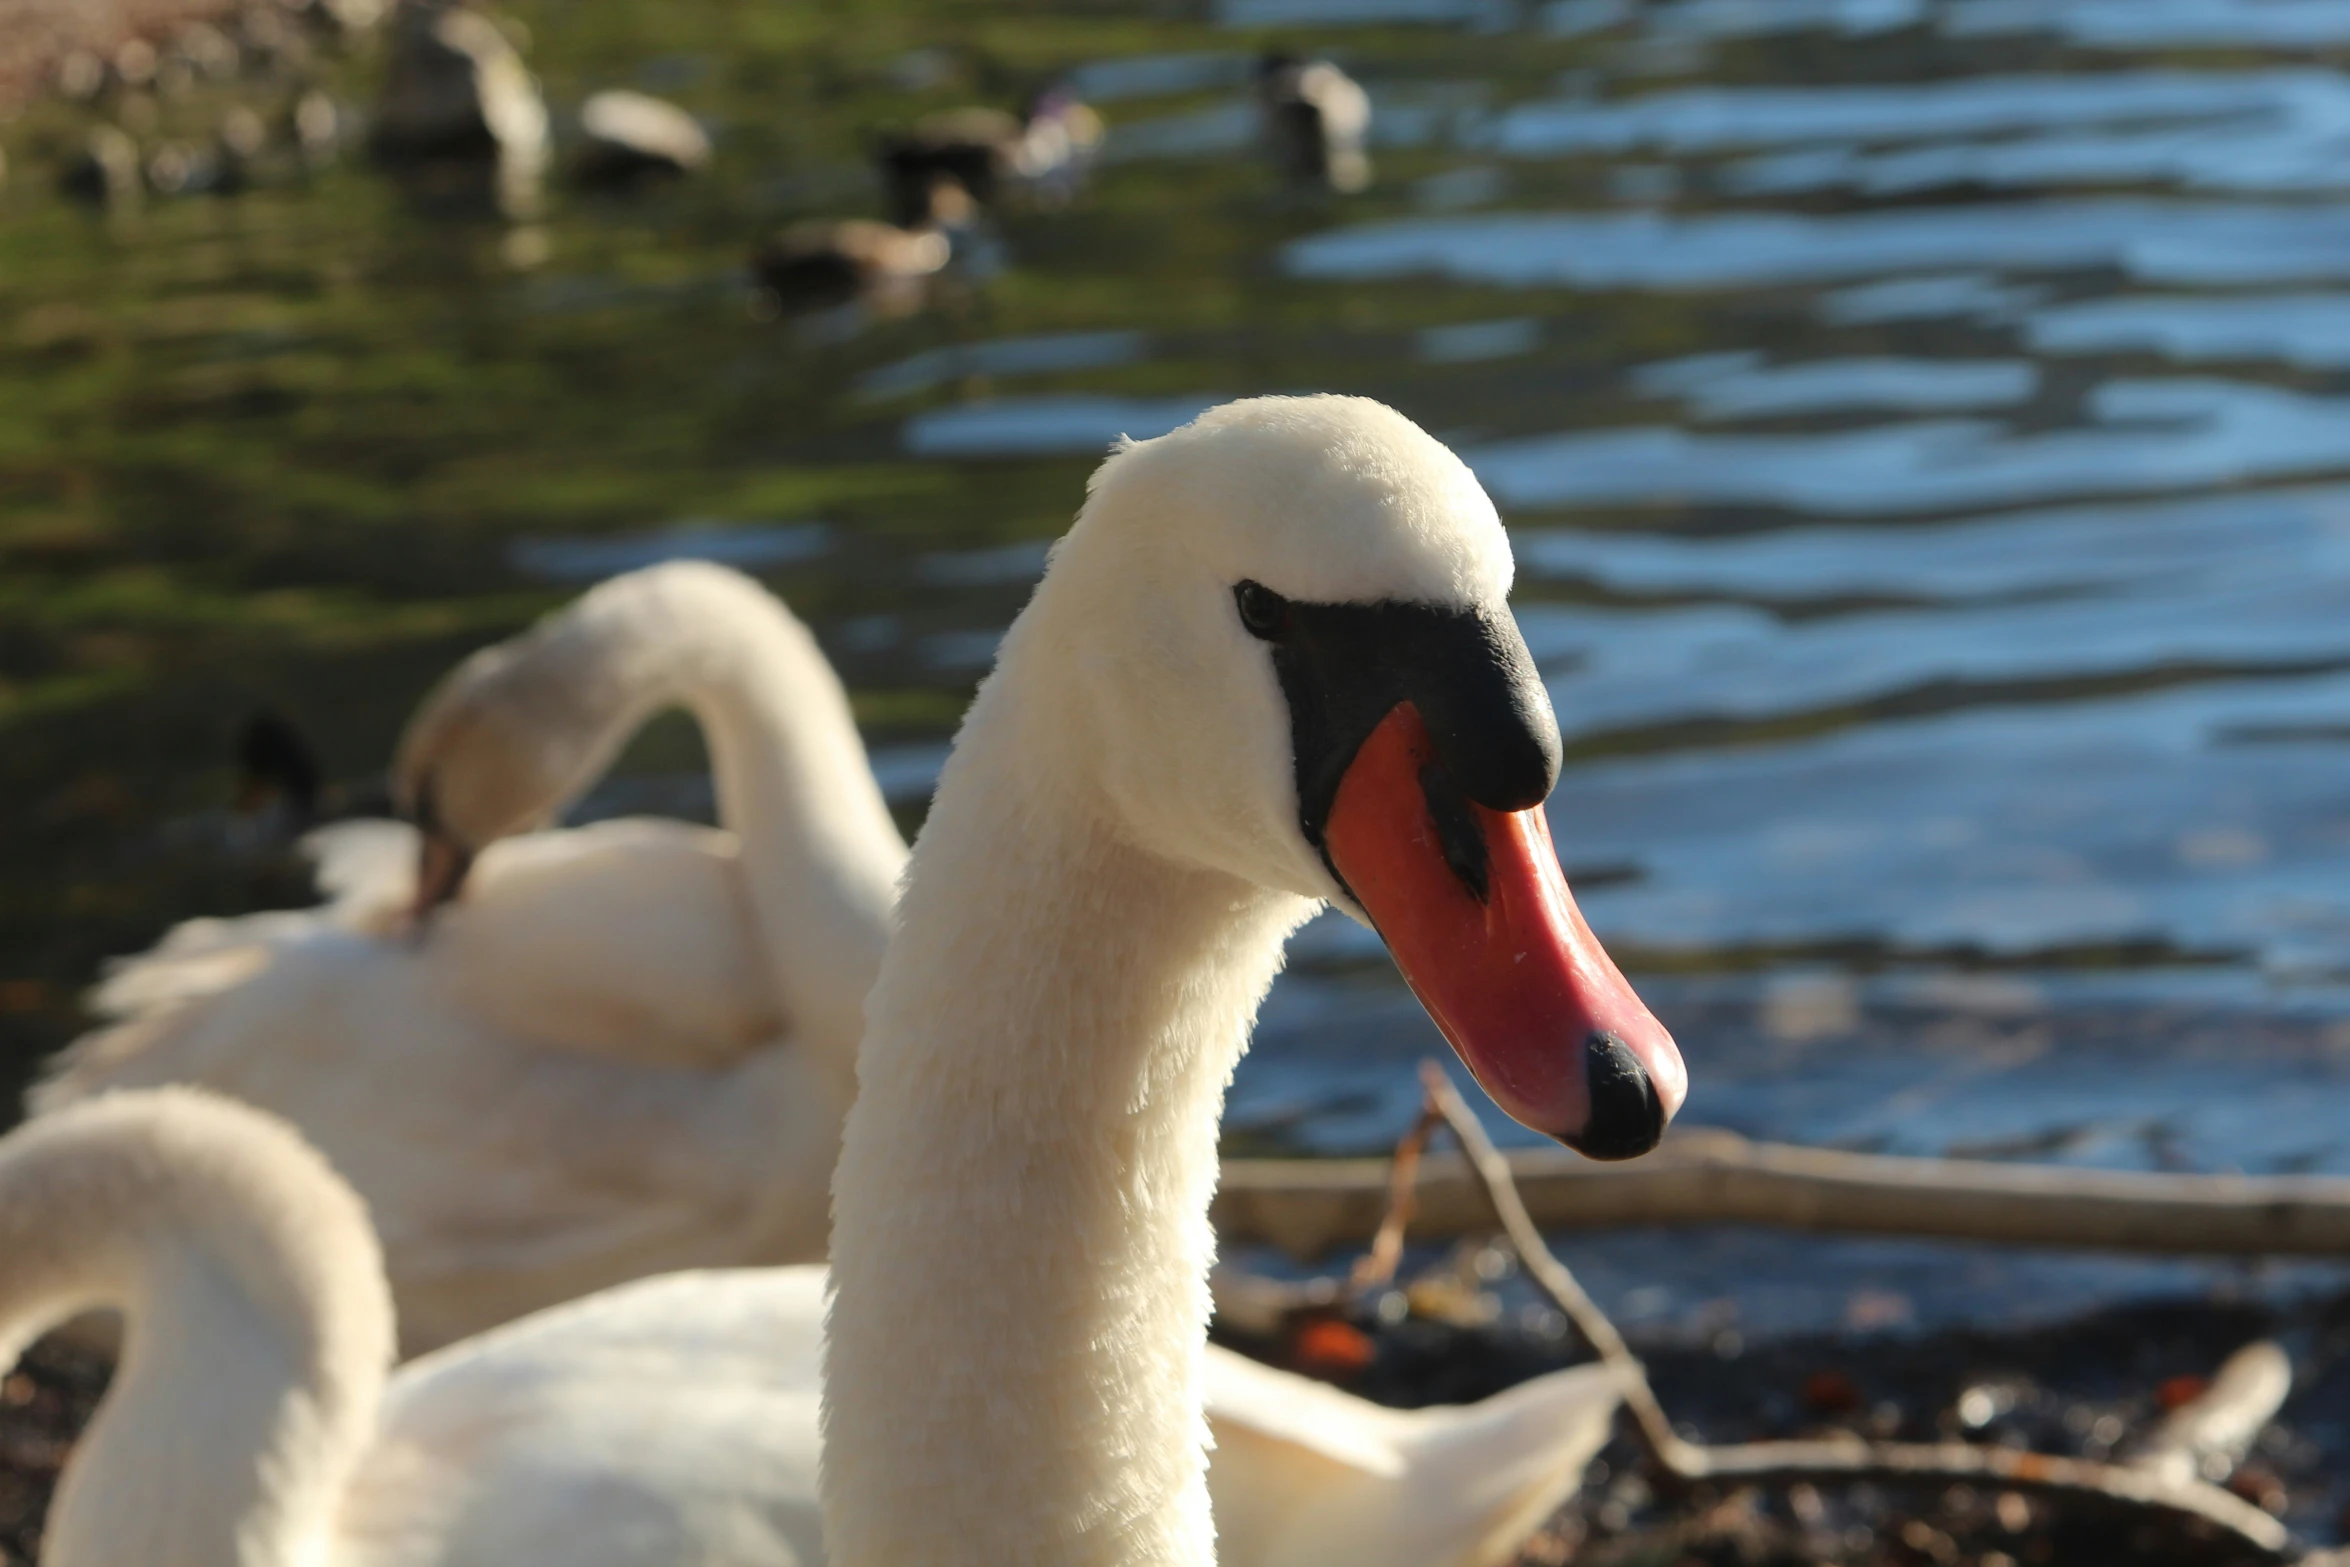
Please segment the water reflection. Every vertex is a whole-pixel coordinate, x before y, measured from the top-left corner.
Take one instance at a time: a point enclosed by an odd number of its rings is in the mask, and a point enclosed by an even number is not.
[[[1392,400],[1465,451],[1516,533],[1521,612],[1570,742],[1553,823],[1587,909],[1661,997],[1697,1068],[1692,1114],[1768,1135],[2129,1162],[2349,1169],[2350,1085],[2326,1042],[2350,989],[2350,79],[2307,52],[2350,40],[2350,0],[1229,0],[1195,22],[1063,9],[1015,54],[922,11],[887,46],[828,23],[821,49],[745,40],[716,0],[665,11],[645,49],[527,0],[537,71],[556,115],[618,79],[674,94],[714,138],[693,180],[625,202],[554,191],[520,253],[504,228],[428,219],[348,168],[219,203],[157,202],[99,223],[12,189],[0,315],[19,373],[0,404],[1,812],[0,950],[24,955],[30,998],[52,1040],[102,955],[142,945],[170,918],[291,895],[245,867],[184,852],[164,824],[217,806],[225,734],[265,701],[300,715],[341,777],[377,767],[410,700],[449,660],[600,574],[689,553],[758,568],[811,620],[852,687],[891,801],[915,821],[956,718],[1109,442],[1163,432],[1226,394],[1326,387]],[[753,320],[744,260],[758,234],[880,211],[867,133],[1054,79],[1103,108],[1108,134],[1090,195],[990,221],[985,263],[927,309],[809,332]],[[1332,917],[1305,931],[1233,1099],[1240,1142],[1375,1147],[1408,1115],[1408,1061],[1437,1044],[1362,932]],[[1377,179],[1359,194],[1285,192],[1264,157],[1252,81],[1266,49],[1339,59],[1372,95]],[[590,809],[708,808],[702,760],[675,728],[656,731]]]
[[[2031,347],[2048,354],[2148,353],[2179,361],[2254,360],[2315,369],[2350,368],[2350,294],[2286,294],[2249,296],[2129,295],[2087,300],[2032,312],[2023,324]]]
[[[1148,439],[1184,425],[1206,408],[1228,399],[1223,394],[1196,394],[1157,399],[1124,398],[1081,393],[1006,398],[923,413],[906,422],[902,441],[909,454],[931,457],[1007,457],[1100,453],[1121,438]]]
[[[1526,214],[1393,221],[1340,229],[1291,244],[1285,260],[1300,277],[1338,281],[1435,276],[1471,283],[1599,289],[1710,289],[1837,282],[1908,271],[1986,267],[2047,272],[2112,269],[2146,282],[2256,284],[2350,277],[2350,213],[2337,207],[2159,202],[2105,198],[2065,204],[1984,205],[1818,216],[1782,212]]]
[[[2082,401],[2088,427],[2021,434],[1984,421],[1917,421],[1813,435],[1710,435],[1667,426],[1636,427],[1502,441],[1463,452],[1491,492],[1504,504],[1545,509],[1606,502],[1717,501],[1840,515],[1942,511],[2122,491],[2157,491],[2332,471],[2350,465],[2350,402],[2233,381],[2118,379],[2095,386]],[[1838,387],[1857,397],[1860,385],[1823,376],[1814,395]]]

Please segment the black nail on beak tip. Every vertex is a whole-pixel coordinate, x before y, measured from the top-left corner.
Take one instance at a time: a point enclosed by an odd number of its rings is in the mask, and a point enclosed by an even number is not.
[[[1581,1135],[1560,1139],[1590,1159],[1605,1161],[1627,1160],[1652,1151],[1660,1142],[1667,1118],[1650,1077],[1623,1041],[1612,1032],[1594,1032],[1586,1041],[1586,1066],[1589,1100],[1589,1116]]]

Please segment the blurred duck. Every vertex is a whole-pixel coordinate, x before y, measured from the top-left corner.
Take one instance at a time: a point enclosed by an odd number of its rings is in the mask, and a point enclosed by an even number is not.
[[[1370,100],[1362,88],[1338,66],[1326,60],[1305,61],[1286,53],[1264,55],[1259,64],[1257,86],[1264,136],[1270,156],[1285,179],[1298,186],[1348,193],[1364,190],[1370,183],[1371,165],[1366,148],[1372,117]]]
[[[863,303],[883,314],[902,314],[919,307],[932,284],[976,232],[977,206],[966,189],[952,180],[939,179],[929,187],[924,213],[910,226],[864,219],[814,221],[795,225],[755,249],[750,265],[755,285],[780,313],[801,314]]]
[[[648,1279],[539,1314],[391,1373],[393,1313],[364,1206],[318,1154],[275,1117],[193,1089],[114,1094],[26,1125],[0,1142],[0,1373],[44,1330],[79,1308],[114,1307],[126,1318],[123,1366],[64,1468],[44,1531],[40,1567],[115,1567],[170,1561],[240,1567],[477,1567],[529,1559],[592,1567],[820,1567],[825,1560],[817,1488],[825,1274],[820,1267],[698,1272]],[[1611,1426],[1621,1383],[1598,1365],[1552,1373],[1473,1406],[1392,1411],[1210,1346],[1204,1388],[1214,1446],[1208,1480],[1223,1567],[1489,1567],[1576,1487]]]
[[[909,132],[887,134],[877,141],[875,152],[893,222],[909,226],[921,221],[931,189],[941,179],[952,181],[981,203],[996,204],[1008,187],[1018,186],[1049,206],[1065,203],[1075,192],[1102,137],[1101,118],[1067,87],[1056,85],[1035,96],[1021,116],[989,108],[966,108],[926,117]]]
[[[324,907],[184,923],[100,985],[95,1004],[118,1021],[65,1051],[29,1100],[42,1113],[117,1087],[194,1082],[290,1118],[362,1192],[375,1213],[411,1354],[612,1282],[677,1267],[817,1260],[826,1253],[828,1180],[853,1087],[864,995],[877,971],[906,848],[881,798],[840,684],[807,629],[750,579],[706,563],[672,563],[614,579],[525,636],[470,658],[421,706],[397,752],[393,793],[427,830],[392,822],[340,823],[313,836]],[[533,832],[598,777],[620,745],[655,710],[678,704],[699,717],[713,758],[721,830],[647,818]],[[419,936],[412,915],[439,910]]]
[[[312,744],[296,724],[281,711],[264,708],[251,713],[238,730],[235,745],[238,780],[234,809],[239,819],[251,823],[252,834],[276,841],[289,841],[318,823],[325,786],[324,773]]]

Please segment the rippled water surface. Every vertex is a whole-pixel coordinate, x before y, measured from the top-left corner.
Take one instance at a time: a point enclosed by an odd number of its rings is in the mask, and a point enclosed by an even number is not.
[[[356,164],[241,196],[100,219],[61,204],[36,171],[71,118],[38,112],[1,136],[21,174],[0,202],[0,1020],[20,1061],[71,1033],[77,987],[176,917],[293,899],[285,873],[237,850],[226,737],[256,705],[293,713],[354,784],[379,766],[407,705],[443,663],[607,573],[669,554],[708,554],[762,573],[819,629],[911,825],[958,713],[1108,440],[1159,433],[1232,394],[1332,388],[1391,400],[1462,450],[1505,511],[1520,558],[1517,606],[1565,727],[1570,764],[1550,812],[1588,913],[1682,1033],[1696,1079],[1688,1116],[1769,1137],[2145,1166],[2350,1170],[2350,53],[2344,0],[1227,0],[1208,6],[780,9],[701,4],[520,7],[557,111],[600,85],[644,85],[701,113],[720,148],[709,178],[633,202],[564,197],[520,225],[425,214]],[[1007,214],[988,274],[908,319],[759,320],[740,266],[752,238],[792,217],[871,210],[862,137],[931,108],[1012,93],[1067,72],[1111,124],[1098,177],[1072,208]],[[1234,1146],[1373,1148],[1409,1115],[1409,1061],[1437,1043],[1366,936],[1329,919],[1305,933],[1234,1095]],[[1283,196],[1252,151],[1247,62],[1267,44],[1332,51],[1373,92],[1377,181],[1359,197]],[[691,735],[669,723],[638,746],[598,809],[705,803]],[[2000,1300],[2170,1285],[2172,1269],[2067,1274],[1965,1274]],[[1799,1268],[1902,1271],[1902,1258],[1841,1252]],[[363,100],[365,59],[335,80]]]

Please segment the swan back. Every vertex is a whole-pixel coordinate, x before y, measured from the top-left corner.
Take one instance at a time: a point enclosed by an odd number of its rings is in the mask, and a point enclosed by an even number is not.
[[[428,830],[418,899],[426,907],[454,893],[470,858],[494,841],[548,820],[600,773],[632,730],[657,708],[681,703],[699,719],[711,754],[720,820],[736,836],[751,918],[747,924],[784,1016],[845,1083],[851,1078],[865,995],[879,966],[906,848],[873,777],[845,690],[808,629],[754,580],[706,561],[678,561],[613,578],[524,635],[468,658],[422,705],[401,742],[394,762],[393,797]]]
[[[165,1089],[102,1096],[33,1121],[0,1141],[0,1361],[11,1362],[37,1333],[86,1308],[118,1307],[127,1317],[123,1351],[113,1384],[62,1475],[45,1533],[44,1567],[110,1567],[166,1561],[191,1567],[307,1567],[321,1558],[344,1483],[370,1436],[393,1339],[391,1308],[373,1235],[359,1200],[298,1136],[271,1116],[195,1090]]]

